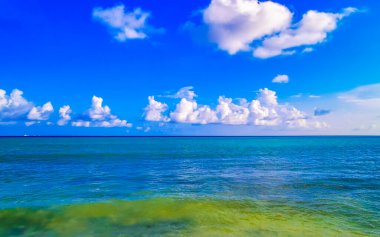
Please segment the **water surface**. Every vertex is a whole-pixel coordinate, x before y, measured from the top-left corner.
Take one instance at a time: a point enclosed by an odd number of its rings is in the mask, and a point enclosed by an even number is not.
[[[0,138],[0,236],[199,236],[374,236],[380,236],[380,137],[184,137],[100,138]]]

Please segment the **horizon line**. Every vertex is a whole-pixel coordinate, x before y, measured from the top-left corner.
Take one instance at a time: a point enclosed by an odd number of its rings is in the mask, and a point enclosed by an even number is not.
[[[152,138],[159,137],[157,138],[184,137],[221,137],[277,137],[380,137],[380,135],[25,135],[0,135],[0,138],[56,138],[82,138],[97,138],[97,137],[101,138],[105,138],[109,137],[110,138],[114,137],[125,138]]]

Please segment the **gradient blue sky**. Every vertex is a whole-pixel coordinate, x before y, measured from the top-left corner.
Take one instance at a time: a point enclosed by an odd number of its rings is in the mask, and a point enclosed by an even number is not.
[[[375,84],[380,83],[380,28],[378,24],[380,16],[380,2],[376,0],[361,1],[357,0],[323,0],[317,1],[273,0],[289,9],[293,13],[292,28],[310,10],[338,14],[348,7],[357,8],[356,12],[340,20],[334,30],[328,33],[323,42],[312,44],[313,51],[306,53],[298,52],[292,55],[282,55],[265,59],[254,57],[251,52],[240,51],[231,55],[210,38],[209,26],[203,19],[204,10],[210,6],[212,0],[110,1],[88,0],[81,1],[14,0],[0,2],[0,89],[7,91],[7,96],[16,88],[24,92],[23,97],[35,107],[51,102],[54,112],[34,120],[26,118],[30,110],[18,116],[5,115],[5,109],[0,107],[0,135],[221,135],[354,134],[380,134],[380,87]],[[171,98],[180,88],[192,86],[198,97],[188,99],[216,110],[219,97],[256,99],[261,88],[267,88],[277,93],[279,105],[293,106],[303,112],[306,120],[320,121],[327,125],[320,128],[291,128],[284,126],[263,126],[255,124],[229,124],[225,122],[208,122],[204,124],[188,121],[179,121],[169,115],[182,98]],[[125,6],[126,13],[138,8],[150,13],[146,23],[146,38],[121,41],[114,38],[115,30],[94,15],[94,11],[108,9],[121,5]],[[74,127],[71,122],[87,116],[93,95],[103,98],[103,106],[108,104],[113,115],[133,125],[126,127]],[[158,101],[167,104],[167,121],[147,121],[145,108],[151,95]],[[73,112],[70,121],[64,126],[56,125],[59,118],[59,108],[68,104]],[[278,75],[288,75],[289,83],[273,83],[272,79]],[[252,42],[252,47],[261,43],[262,38]],[[28,126],[24,123],[33,121],[33,125]]]

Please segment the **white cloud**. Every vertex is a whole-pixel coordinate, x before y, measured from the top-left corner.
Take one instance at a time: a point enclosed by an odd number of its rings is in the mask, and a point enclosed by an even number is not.
[[[188,100],[186,98],[182,98],[180,102],[176,105],[176,107],[175,111],[171,112],[170,115],[171,120],[175,122],[181,123],[204,124],[213,123],[217,122],[218,119],[217,119],[215,111],[214,111],[208,106],[198,106],[197,102]]]
[[[230,54],[234,54],[240,51],[246,51],[251,49],[251,43],[256,40],[288,28],[291,22],[292,14],[287,7],[280,4],[269,1],[264,2],[260,2],[256,0],[212,0],[209,6],[203,11],[203,20],[208,26],[211,40],[218,44],[219,48],[226,51]]]
[[[285,104],[279,104],[277,98],[276,92],[275,92],[265,88],[259,90],[256,99],[249,102],[247,99],[239,99],[239,103],[234,103],[233,99],[220,96],[218,100],[218,104],[214,110],[208,105],[200,105],[194,100],[190,100],[186,98],[182,98],[176,106],[175,110],[169,113],[170,121],[178,123],[201,124],[216,124],[239,125],[270,126],[275,126],[285,128],[318,128],[327,127],[326,123],[318,121],[292,106]],[[161,112],[159,116],[163,116]]]
[[[275,83],[287,83],[289,82],[289,78],[288,75],[278,75],[274,78],[273,78],[272,82]]]
[[[271,1],[245,0],[212,0],[208,7],[203,12],[203,20],[208,28],[210,40],[216,43],[220,49],[226,51],[230,54],[235,54],[240,51],[251,51],[255,57],[262,58],[267,58],[282,55],[290,55],[297,52],[297,47],[308,46],[300,51],[303,52],[311,52],[313,49],[309,47],[322,42],[327,38],[327,34],[335,30],[337,26],[338,21],[356,11],[356,8],[346,8],[340,13],[327,13],[310,10],[305,14],[300,22],[292,25],[293,17],[293,13],[285,6]]]
[[[302,51],[302,53],[310,53],[314,51],[314,48],[308,47],[306,49],[305,47]]]
[[[88,111],[89,118],[92,120],[97,121],[105,120],[106,118],[111,116],[111,112],[110,108],[106,105],[104,107],[102,106],[103,100],[101,97],[93,96],[92,99],[92,103],[91,107]]]
[[[380,108],[380,83],[376,84],[369,85],[363,86],[361,86],[349,91],[342,93],[338,94],[338,99],[347,103],[348,103],[360,106],[372,108]]]
[[[24,123],[26,124],[25,125],[28,127],[33,125],[39,123],[39,121],[28,121]]]
[[[62,107],[59,110],[59,114],[60,118],[57,123],[60,126],[66,125],[71,119],[71,115],[69,115],[73,112],[72,111],[69,105],[66,105]]]
[[[327,94],[322,94],[316,99],[309,96],[305,96],[301,98],[294,98],[292,102],[304,110],[310,111],[310,113],[313,113],[315,118],[318,118],[323,115],[323,120],[329,124],[329,128],[323,131],[323,134],[338,135],[352,135],[356,134],[365,135],[380,135],[380,83],[376,84],[362,86],[343,92]],[[371,129],[358,129],[361,128],[365,128],[367,127],[371,127]]]
[[[112,31],[114,35],[115,39],[122,42],[131,39],[144,39],[148,37],[148,33],[160,30],[155,29],[147,24],[147,20],[150,16],[150,12],[146,12],[139,8],[134,9],[133,11],[127,12],[125,10],[125,6],[122,4],[111,8],[102,9],[104,8],[95,8],[93,11],[93,17],[99,20],[108,26]]]
[[[102,106],[103,100],[101,97],[93,96],[92,99],[92,103],[91,108],[82,115],[76,117],[72,119],[71,125],[78,127],[130,127],[133,125],[125,120],[118,119],[117,116],[111,114],[111,109],[107,106]],[[68,110],[66,113],[63,109],[62,113],[67,115]]]
[[[50,101],[42,106],[34,106],[34,104],[23,97],[23,93],[21,90],[15,89],[8,96],[5,90],[0,89],[0,124],[15,124],[20,121],[24,122],[28,126],[32,125],[40,121],[49,120],[50,115],[53,111],[53,107]]]
[[[154,96],[149,96],[148,99],[149,103],[147,107],[145,109],[145,120],[150,121],[160,121],[167,122],[170,120],[167,116],[163,116],[162,113],[164,113],[168,108],[167,104],[159,102],[155,100]]]
[[[262,102],[260,103],[269,107],[273,106],[277,106],[278,104],[276,92],[268,89],[266,88],[262,89],[260,89],[257,98],[259,102]]]
[[[340,13],[328,13],[311,10],[304,14],[302,20],[292,27],[282,31],[280,34],[267,38],[263,41],[262,45],[254,50],[254,56],[260,58],[267,58],[285,54],[292,54],[296,51],[292,50],[297,47],[314,45],[325,41],[329,33],[336,29],[338,21],[356,11],[354,8],[346,8]],[[302,50],[305,51],[311,51],[307,48]]]
[[[21,90],[15,89],[13,90],[9,96],[7,94],[5,90],[0,89],[0,121],[16,121],[21,119],[25,119],[27,114],[33,106],[33,104],[25,99],[23,96],[23,92]]]
[[[173,95],[169,95],[164,97],[173,98],[186,98],[187,100],[191,100],[195,98],[197,96],[193,89],[193,86],[187,86],[182,88]]]
[[[225,124],[236,125],[246,124],[250,114],[250,112],[245,103],[247,101],[241,100],[242,104],[242,105],[235,104],[233,103],[231,98],[227,98],[220,96],[218,100],[218,104],[216,110],[218,117],[218,122]]]
[[[30,111],[27,116],[28,119],[33,120],[41,121],[50,119],[49,118],[51,113],[53,113],[54,109],[50,101],[41,106],[33,107]]]

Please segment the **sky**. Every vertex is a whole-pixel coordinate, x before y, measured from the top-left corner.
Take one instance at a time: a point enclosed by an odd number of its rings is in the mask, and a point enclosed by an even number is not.
[[[247,0],[205,0],[117,1],[86,0],[80,1],[15,0],[0,2],[0,135],[34,136],[45,135],[142,135],[380,135],[380,29],[377,25],[380,14],[380,2],[376,0],[326,0],[314,1],[280,0],[267,1]]]

